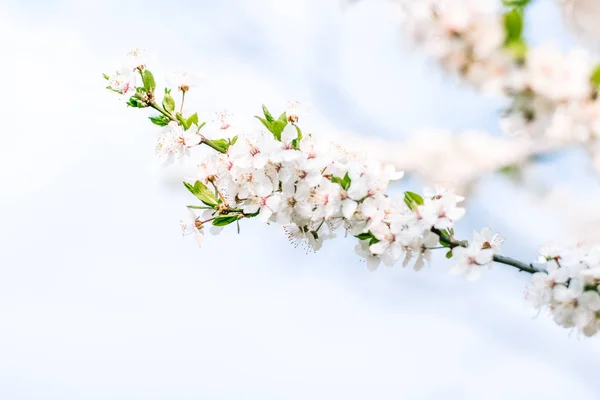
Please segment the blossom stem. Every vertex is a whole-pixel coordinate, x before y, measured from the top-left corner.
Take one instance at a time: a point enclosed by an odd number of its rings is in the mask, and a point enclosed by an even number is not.
[[[547,273],[547,271],[541,268],[536,267],[532,264],[526,264],[517,260],[513,259],[509,257],[498,255],[493,255],[493,261],[499,263],[514,267],[521,271],[533,274],[540,272]],[[451,249],[454,249],[456,247],[468,247],[468,242],[464,241],[459,241],[445,232],[435,228],[432,228],[432,232],[436,234],[440,237],[440,243],[445,244]]]
[[[228,208],[229,208],[228,202],[222,193],[218,188],[214,182],[214,179],[210,179],[208,180],[215,190],[217,194],[223,202],[223,205]]]
[[[148,105],[152,108],[156,110],[171,120],[180,124],[180,122],[170,113],[165,110],[152,99],[148,101]],[[226,150],[223,149],[215,144],[210,140],[203,136],[202,137],[201,143],[205,144],[215,150],[221,153],[226,153]]]
[[[185,98],[186,92],[185,90],[182,90],[182,97],[180,109],[180,114],[183,114],[183,110]]]
[[[166,111],[160,106],[152,99],[148,103],[150,107],[156,110],[171,120],[179,123],[175,117]]]

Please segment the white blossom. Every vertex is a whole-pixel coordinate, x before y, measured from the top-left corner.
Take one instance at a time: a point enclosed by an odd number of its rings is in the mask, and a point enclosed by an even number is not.
[[[175,71],[167,76],[167,80],[169,84],[174,87],[183,92],[186,92],[190,90],[190,88],[197,86],[199,82],[199,78],[195,74],[185,71]]]
[[[172,162],[177,161],[188,154],[188,149],[200,144],[202,140],[201,136],[191,130],[186,131],[179,125],[175,122],[171,122],[165,127],[164,127],[158,137],[155,152],[156,156],[165,164]]]
[[[149,57],[145,49],[136,48],[128,52],[126,58],[126,66],[130,71],[134,71],[138,69],[143,70],[146,66],[148,62]]]
[[[576,329],[584,335],[589,336],[595,335],[600,329],[600,256],[600,245],[588,245],[580,243],[573,246],[545,246],[543,257],[547,262],[548,271],[534,274],[527,291],[526,297],[534,307],[540,310],[547,310],[552,314],[556,323],[566,328]]]
[[[126,95],[135,93],[136,75],[127,69],[123,69],[108,77],[108,84],[111,89],[121,94]]]

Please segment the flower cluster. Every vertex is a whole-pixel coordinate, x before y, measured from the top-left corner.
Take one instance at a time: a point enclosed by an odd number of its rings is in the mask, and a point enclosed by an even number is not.
[[[438,244],[438,236],[430,232],[432,228],[443,230],[451,228],[452,223],[464,216],[464,209],[456,205],[463,199],[447,189],[427,190],[425,199],[416,194],[408,192],[403,199],[390,199],[386,193],[389,183],[403,176],[391,166],[367,159],[331,143],[317,140],[310,135],[304,135],[295,121],[299,118],[289,118],[285,112],[275,120],[265,107],[262,122],[267,129],[237,137],[228,142],[225,152],[214,154],[200,161],[194,183],[187,186],[204,204],[205,208],[202,218],[196,218],[183,224],[185,231],[203,235],[202,227],[208,222],[221,227],[248,218],[255,217],[263,221],[283,225],[291,242],[317,251],[326,239],[334,238],[340,230],[359,238],[357,252],[366,259],[370,268],[376,267],[380,262],[391,265],[403,257],[407,263],[413,256],[417,255],[416,268],[420,268],[427,257],[428,249]],[[206,189],[213,186],[216,195]]]
[[[465,276],[469,280],[474,280],[478,279],[481,273],[481,268],[486,267],[491,268],[494,255],[500,254],[500,246],[504,240],[497,234],[492,234],[491,229],[486,228],[479,232],[474,232],[474,237],[472,242],[465,247],[458,246],[451,251],[456,260],[456,264],[450,272],[456,275]]]
[[[450,72],[460,75],[483,90],[497,92],[505,83],[506,78],[513,67],[512,55],[503,50],[506,36],[501,16],[492,10],[490,2],[479,0],[399,0],[403,13],[403,25],[410,40],[421,47],[430,56],[438,60],[443,67]]]
[[[542,247],[540,261],[547,262],[547,273],[537,273],[533,275],[526,297],[535,307],[541,310],[549,310],[552,314],[556,323],[566,328],[575,328],[587,336],[592,336],[600,330],[600,245],[591,245],[579,244],[572,246],[561,247],[552,244]]]
[[[576,49],[565,54],[549,42],[529,50],[522,36],[523,28],[523,10],[519,8],[508,9],[505,13],[483,6],[485,2],[457,0],[426,0],[420,1],[400,0],[404,10],[406,30],[410,39],[421,46],[431,56],[437,59],[445,69],[462,77],[482,90],[507,96],[512,104],[506,109],[502,125],[506,132],[513,135],[524,134],[551,138],[555,142],[565,144],[576,143],[585,145],[591,154],[596,168],[600,172],[600,147],[596,143],[600,135],[600,102],[597,95],[597,88],[600,83],[600,70],[591,55],[583,49]]]

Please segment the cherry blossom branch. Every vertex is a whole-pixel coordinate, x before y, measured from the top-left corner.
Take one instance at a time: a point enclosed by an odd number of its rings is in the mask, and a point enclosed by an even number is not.
[[[526,272],[531,274],[538,273],[547,273],[545,269],[540,268],[536,267],[532,264],[526,264],[515,259],[497,254],[493,255],[493,261],[499,263],[514,267],[523,272]],[[440,237],[440,242],[446,244],[452,250],[457,247],[467,248],[469,244],[465,241],[458,241],[451,235],[446,232],[433,228],[432,232],[436,234]]]
[[[450,272],[474,280],[495,261],[534,274],[527,295],[536,307],[550,311],[559,325],[569,328],[576,327],[583,335],[591,336],[600,330],[600,246],[586,246],[579,244],[565,248],[543,250],[541,262],[549,262],[547,271],[500,255],[501,239],[487,228],[476,234],[470,242],[454,240],[454,224],[464,216],[466,210],[458,205],[465,199],[445,187],[425,188],[422,195],[406,191],[403,198],[391,198],[387,193],[388,184],[403,177],[394,167],[346,150],[337,144],[318,140],[310,135],[304,134],[299,126],[300,113],[296,103],[276,118],[263,106],[263,115],[255,117],[264,125],[260,131],[244,131],[243,135],[230,136],[230,124],[221,121],[209,129],[224,137],[209,140],[199,133],[208,123],[200,122],[197,112],[191,115],[173,114],[177,105],[166,88],[161,107],[164,112],[149,118],[154,124],[162,127],[155,152],[164,162],[173,162],[185,157],[194,157],[194,147],[210,143],[216,152],[197,160],[194,176],[184,182],[185,187],[202,205],[188,205],[188,213],[181,225],[185,234],[193,234],[198,244],[202,244],[208,223],[212,234],[218,234],[224,227],[235,223],[240,231],[240,221],[255,218],[264,222],[282,225],[292,243],[313,251],[319,250],[325,240],[333,239],[340,231],[359,239],[355,249],[372,270],[380,264],[394,265],[402,258],[404,267],[412,262],[415,270],[421,269],[430,258],[431,251],[440,245],[449,249],[447,256],[456,262]],[[151,108],[147,100],[152,97],[156,84],[144,61],[142,51],[133,51],[131,63],[113,76],[106,76],[110,90],[129,98],[126,104],[136,108]],[[193,84],[189,74],[180,73],[169,79],[172,86],[187,91]],[[136,86],[134,70],[141,73],[143,86]],[[207,185],[215,186],[214,192]]]

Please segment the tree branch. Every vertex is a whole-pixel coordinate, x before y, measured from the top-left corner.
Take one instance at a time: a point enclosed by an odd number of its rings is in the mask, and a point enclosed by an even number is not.
[[[526,264],[517,260],[513,259],[509,257],[498,255],[494,255],[493,261],[499,263],[514,267],[523,272],[526,272],[531,274],[541,272],[546,273],[548,272],[544,269],[536,267],[532,264]],[[459,241],[447,234],[447,233],[435,228],[432,228],[432,232],[436,234],[440,237],[440,243],[445,244],[451,249],[458,247],[468,247],[468,241]]]

